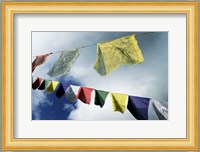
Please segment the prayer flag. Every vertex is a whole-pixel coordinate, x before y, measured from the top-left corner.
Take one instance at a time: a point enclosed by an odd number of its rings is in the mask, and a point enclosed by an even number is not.
[[[138,45],[134,35],[130,35],[132,36],[126,36],[121,38],[106,42],[100,43],[97,44],[97,57],[96,62],[94,66],[94,68],[101,76],[106,75],[118,68],[120,66],[124,64],[138,64],[143,62],[143,56],[141,51]]]
[[[32,73],[34,71],[36,67],[44,63],[49,55],[53,53],[48,53],[48,54],[37,56],[36,57],[32,64]]]
[[[152,100],[152,102],[153,108],[155,112],[159,119],[160,120],[167,120],[168,118],[168,109],[165,107],[160,103],[158,101]]]
[[[38,88],[44,79],[42,78],[37,78],[32,85],[32,89],[34,90]]]
[[[45,78],[39,87],[38,90],[43,90],[47,88],[51,82],[51,80],[45,80]]]
[[[127,99],[128,95],[126,94],[115,93],[111,93],[112,101],[113,109],[114,111],[118,111],[122,113],[124,113],[126,107],[127,101]]]
[[[67,89],[65,93],[66,95],[67,100],[71,102],[72,102],[76,101],[78,92],[80,88],[81,87],[77,86],[70,85]]]
[[[53,92],[56,88],[59,83],[58,81],[51,81],[51,82],[47,88],[46,89],[47,92]]]
[[[94,104],[96,105],[100,105],[101,108],[104,106],[106,98],[109,92],[104,91],[100,90],[95,90],[95,99]]]
[[[62,52],[58,60],[57,61],[54,65],[52,69],[47,73],[50,76],[59,76],[65,74],[69,72],[73,64],[79,56],[80,54],[80,50],[78,49],[75,50],[67,51]]]
[[[89,88],[81,87],[79,90],[77,97],[79,99],[83,102],[87,104],[90,104],[91,100],[91,96],[93,89]]]
[[[130,112],[136,119],[141,120],[148,120],[148,110],[150,99],[151,98],[137,97],[133,96],[129,96],[128,102],[128,106],[127,107]]]
[[[65,92],[69,85],[63,84],[61,82],[56,92],[56,96],[59,98],[61,98],[65,93]]]

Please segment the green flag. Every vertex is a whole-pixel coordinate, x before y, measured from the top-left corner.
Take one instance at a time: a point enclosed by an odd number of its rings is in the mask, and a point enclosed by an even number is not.
[[[107,96],[109,92],[107,92],[100,90],[95,90],[95,103],[94,101],[95,105],[100,105],[102,109],[102,107],[103,107]]]
[[[56,63],[55,63],[53,67],[47,74],[50,76],[59,76],[65,74],[66,74],[70,71],[72,66],[76,60],[79,56],[80,54],[80,50],[78,49],[75,50],[67,51],[62,52],[59,58]]]

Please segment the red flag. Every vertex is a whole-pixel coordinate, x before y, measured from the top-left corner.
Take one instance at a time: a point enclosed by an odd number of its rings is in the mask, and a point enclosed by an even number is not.
[[[44,63],[49,55],[53,53],[48,53],[48,54],[37,56],[36,55],[36,59],[33,61],[32,66],[32,73],[34,71],[36,67]]]
[[[37,78],[33,84],[32,85],[32,89],[34,90],[38,88],[44,79],[42,78]]]
[[[80,89],[78,93],[77,98],[81,100],[83,102],[87,104],[90,104],[91,100],[91,94],[93,90],[94,89],[88,88],[83,87],[81,88]]]

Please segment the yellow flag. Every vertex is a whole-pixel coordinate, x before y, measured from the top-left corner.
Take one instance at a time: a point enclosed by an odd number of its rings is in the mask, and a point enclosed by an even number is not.
[[[59,83],[58,81],[51,81],[51,82],[47,88],[46,91],[49,92],[53,92],[56,88]]]
[[[144,59],[141,51],[138,45],[134,35],[130,35],[132,36],[126,36],[121,38],[106,42],[97,44],[97,57],[96,62],[94,66],[94,68],[101,76],[106,75],[118,68],[120,66],[124,64],[137,64],[142,63]]]
[[[126,94],[115,93],[111,93],[112,101],[113,110],[116,111],[120,111],[118,112],[124,113],[127,103],[127,101],[128,95]]]

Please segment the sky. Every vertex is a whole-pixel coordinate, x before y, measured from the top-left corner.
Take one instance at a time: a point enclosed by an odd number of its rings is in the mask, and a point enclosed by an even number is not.
[[[141,64],[128,64],[120,66],[120,67],[106,76],[99,75],[93,67],[96,61],[97,54],[96,51],[96,45],[83,48],[80,51],[80,55],[72,67],[68,74],[58,77],[50,77],[47,73],[51,68],[59,57],[60,53],[55,53],[49,56],[44,64],[38,66],[32,74],[35,77],[41,77],[46,79],[55,80],[70,85],[75,85],[100,89],[111,92],[123,93],[135,96],[147,97],[160,102],[163,106],[168,107],[168,32],[155,32],[136,37],[144,58],[144,62]],[[92,100],[90,105],[85,104],[78,100],[74,103],[68,102],[65,96],[58,98],[55,96],[55,92],[49,93],[37,89],[32,91],[32,120],[135,120],[134,116],[126,109],[124,113],[116,112],[113,111],[110,94],[107,98],[104,107],[102,108],[93,104],[94,92],[92,95]],[[85,45],[94,44],[105,41],[111,40],[125,36],[144,33],[145,32],[32,32],[32,60],[34,60],[34,56],[41,55],[50,52],[56,52],[66,50],[71,50]],[[150,102],[148,114],[149,114],[149,119],[154,120],[158,119]]]

